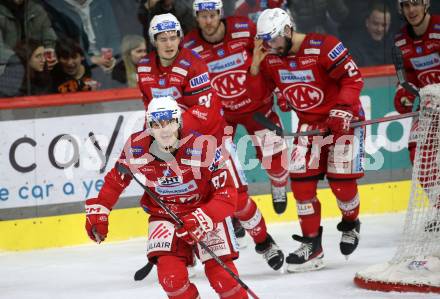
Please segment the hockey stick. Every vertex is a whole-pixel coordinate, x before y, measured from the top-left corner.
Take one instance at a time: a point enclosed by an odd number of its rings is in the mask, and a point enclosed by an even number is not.
[[[183,226],[183,222],[171,209],[146,186],[134,175],[130,168],[123,165],[117,162],[116,167],[120,173],[130,175],[145,191],[153,200],[156,204],[160,206],[179,226]],[[196,237],[192,232],[188,232],[192,239],[198,243],[228,274],[248,292],[251,297],[255,299],[260,299],[239,277],[218,257],[209,247],[206,243]]]
[[[134,280],[137,281],[143,280],[150,272],[154,266],[155,265],[149,262],[147,264],[138,270],[136,272],[134,276]]]
[[[312,136],[310,135],[325,135],[329,130],[313,130],[309,131],[292,133],[288,133],[284,132],[282,128],[276,125],[262,114],[263,113],[257,112],[253,116],[254,120],[261,124],[263,126],[270,130],[274,131],[278,136],[285,137]],[[420,113],[417,111],[411,112],[405,114],[393,115],[391,116],[362,121],[357,122],[353,122],[350,124],[350,128],[354,128],[362,126],[370,125],[378,123],[385,122],[407,118],[416,116]]]
[[[395,46],[393,46],[392,51],[392,58],[393,62],[396,72],[399,83],[403,88],[412,94],[420,98],[419,91],[412,85],[407,82],[405,70],[404,68],[403,55],[399,47]]]

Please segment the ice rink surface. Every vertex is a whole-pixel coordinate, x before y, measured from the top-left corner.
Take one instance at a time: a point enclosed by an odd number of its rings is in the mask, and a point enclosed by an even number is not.
[[[18,253],[0,253],[0,299],[114,299],[167,298],[157,282],[156,273],[154,269],[145,280],[138,282],[133,281],[133,273],[146,263],[145,253],[146,240],[141,238],[122,242],[97,245],[93,244],[74,247]],[[253,289],[260,298],[376,298],[440,298],[439,294],[393,293],[383,293],[358,289],[353,283],[353,278],[356,271],[361,270],[372,264],[387,261],[393,256],[402,227],[404,218],[404,214],[389,214],[380,216],[362,216],[362,221],[360,246],[347,262],[339,251],[340,232],[336,230],[337,219],[323,221],[324,230],[323,243],[326,267],[319,271],[296,274],[275,272],[268,267],[262,257],[256,254],[250,240],[247,248],[241,250],[240,257],[237,263],[241,278]],[[298,222],[270,225],[268,230],[286,254],[295,250],[299,244],[291,239],[291,234],[300,232]],[[200,263],[196,268],[196,275],[192,280],[198,288],[202,298],[218,298],[205,278]]]

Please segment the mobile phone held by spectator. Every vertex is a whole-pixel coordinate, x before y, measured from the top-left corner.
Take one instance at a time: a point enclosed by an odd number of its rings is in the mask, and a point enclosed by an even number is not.
[[[46,61],[47,65],[48,70],[52,70],[54,66],[58,63],[57,57],[54,49],[52,48],[45,48],[44,51],[44,57]]]
[[[113,56],[113,49],[111,48],[101,48],[101,56],[105,59],[107,60],[111,60]]]

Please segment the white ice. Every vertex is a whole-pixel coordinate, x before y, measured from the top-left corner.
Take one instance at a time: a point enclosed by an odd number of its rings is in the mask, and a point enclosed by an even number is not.
[[[96,299],[167,298],[158,283],[155,270],[143,281],[137,282],[133,281],[133,275],[136,270],[144,265],[146,261],[144,253],[146,240],[142,238],[122,242],[97,245],[93,244],[74,247],[18,253],[0,253],[0,299]],[[321,270],[307,273],[293,274],[275,272],[268,267],[260,256],[256,254],[249,239],[249,246],[241,251],[241,256],[237,263],[241,278],[261,298],[435,298],[439,298],[439,294],[393,293],[383,293],[358,289],[353,283],[353,278],[356,271],[361,270],[372,264],[387,261],[393,256],[398,238],[401,232],[404,214],[388,214],[380,216],[362,216],[361,241],[358,249],[347,262],[339,251],[340,232],[336,230],[337,219],[323,221],[324,230],[323,243],[326,267]],[[286,254],[295,250],[298,244],[290,238],[293,233],[299,233],[298,222],[269,225],[269,231]],[[191,280],[197,285],[202,298],[217,298],[204,275],[202,268],[198,263],[196,277]]]

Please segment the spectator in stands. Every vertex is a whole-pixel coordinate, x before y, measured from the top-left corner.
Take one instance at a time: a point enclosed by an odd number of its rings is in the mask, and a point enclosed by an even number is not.
[[[384,2],[377,0],[370,3],[367,16],[364,20],[364,26],[361,31],[344,41],[344,42],[349,49],[358,66],[368,66],[386,64],[392,63],[391,54],[391,48],[393,41],[391,34],[389,34],[391,19],[390,9],[382,3]]]
[[[268,8],[276,8],[276,7],[286,9],[285,3],[286,5],[286,0],[245,0],[243,1],[236,1],[235,11],[234,15],[243,16],[249,17],[256,25],[258,17],[262,11]]]
[[[343,0],[316,0],[312,1],[296,0],[287,0],[287,6],[296,21],[298,31],[306,33],[312,32],[325,33],[329,33],[334,35],[338,35],[337,28],[337,23],[342,22],[347,16],[349,12]]]
[[[193,16],[192,5],[192,1],[188,0],[180,0],[176,1],[172,0],[142,0],[141,4],[140,4],[138,13],[139,21],[144,25],[144,31],[143,29],[145,39],[148,41],[147,45],[147,49],[151,51],[152,46],[149,40],[148,29],[151,21],[154,16],[161,14],[170,13],[174,15],[179,20],[183,30],[184,34],[195,28],[195,21]]]
[[[76,39],[80,44],[88,64],[96,64],[105,72],[110,73],[116,62],[114,56],[118,55],[121,40],[119,31],[111,5],[107,0],[44,0],[48,9],[51,13],[51,18],[58,36],[66,38]],[[72,26],[76,28],[69,28]]]
[[[0,3],[0,68],[8,63],[8,59],[13,56],[13,49],[20,43],[26,39],[32,39],[41,42],[44,47],[48,49],[53,49],[57,38],[46,12],[43,7],[34,0],[29,0],[25,2],[24,0],[2,0]],[[56,60],[50,61],[49,67],[53,67],[56,63]]]
[[[25,67],[25,75],[23,78],[20,90],[20,95],[41,95],[51,93],[51,81],[49,72],[47,68],[43,43],[39,41],[30,39],[26,42],[20,42],[15,49],[17,55]]]
[[[122,59],[118,62],[113,70],[112,75],[113,79],[130,87],[137,87],[136,72],[136,66],[140,59],[146,55],[146,43],[145,39],[141,36],[137,35],[128,35],[123,38],[121,47]]]
[[[52,72],[53,88],[54,92],[64,93],[82,91],[90,91],[98,89],[99,84],[96,80],[92,79],[91,70],[86,62],[84,52],[78,43],[72,40],[67,39],[57,43],[55,50],[59,59],[59,63]]]

